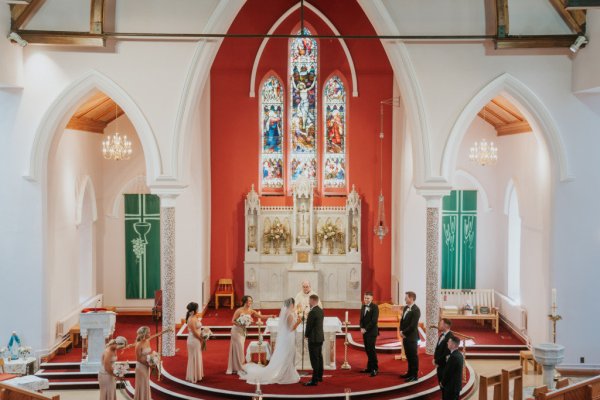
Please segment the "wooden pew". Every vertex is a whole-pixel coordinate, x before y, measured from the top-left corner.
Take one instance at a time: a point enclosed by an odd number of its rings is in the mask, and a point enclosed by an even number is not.
[[[600,400],[600,376],[597,376],[553,391],[549,391],[545,393],[542,390],[535,394],[535,400]]]
[[[60,400],[60,395],[47,395],[22,388],[0,383],[0,400]]]

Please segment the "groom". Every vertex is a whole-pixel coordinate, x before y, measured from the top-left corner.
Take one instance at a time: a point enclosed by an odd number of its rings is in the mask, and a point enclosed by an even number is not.
[[[310,310],[307,317],[305,331],[305,336],[308,340],[308,347],[311,365],[313,370],[312,380],[304,384],[306,386],[316,386],[318,382],[322,382],[323,372],[323,365],[322,348],[324,340],[323,322],[324,318],[323,310],[318,306],[319,302],[319,298],[315,293],[309,297]]]

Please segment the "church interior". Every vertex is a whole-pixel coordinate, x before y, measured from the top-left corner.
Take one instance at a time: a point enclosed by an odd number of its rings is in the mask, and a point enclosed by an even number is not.
[[[447,399],[599,399],[600,391],[599,301],[595,298],[600,280],[600,216],[591,212],[590,200],[600,196],[600,158],[589,153],[600,147],[600,0],[0,0],[0,121],[1,147],[0,246],[3,289],[0,293],[0,399]]]

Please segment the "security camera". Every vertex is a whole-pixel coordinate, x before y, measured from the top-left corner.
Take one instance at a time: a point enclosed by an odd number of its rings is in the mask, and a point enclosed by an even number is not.
[[[24,47],[28,45],[28,42],[22,38],[19,34],[15,32],[11,32],[8,36],[8,39],[13,42],[15,42],[22,47]]]
[[[570,50],[574,53],[577,53],[581,47],[582,46],[588,43],[588,39],[583,35],[579,35],[576,39],[574,43],[570,46]]]

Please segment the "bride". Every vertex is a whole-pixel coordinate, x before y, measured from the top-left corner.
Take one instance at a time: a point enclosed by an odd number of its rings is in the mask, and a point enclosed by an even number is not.
[[[295,342],[295,332],[296,328],[301,321],[301,318],[296,318],[294,310],[295,301],[292,297],[285,301],[280,313],[278,321],[277,339],[275,349],[270,359],[269,363],[266,367],[252,363],[244,365],[245,371],[241,373],[240,378],[247,381],[250,384],[292,384],[300,381],[300,377],[295,367],[295,355],[296,351]]]

